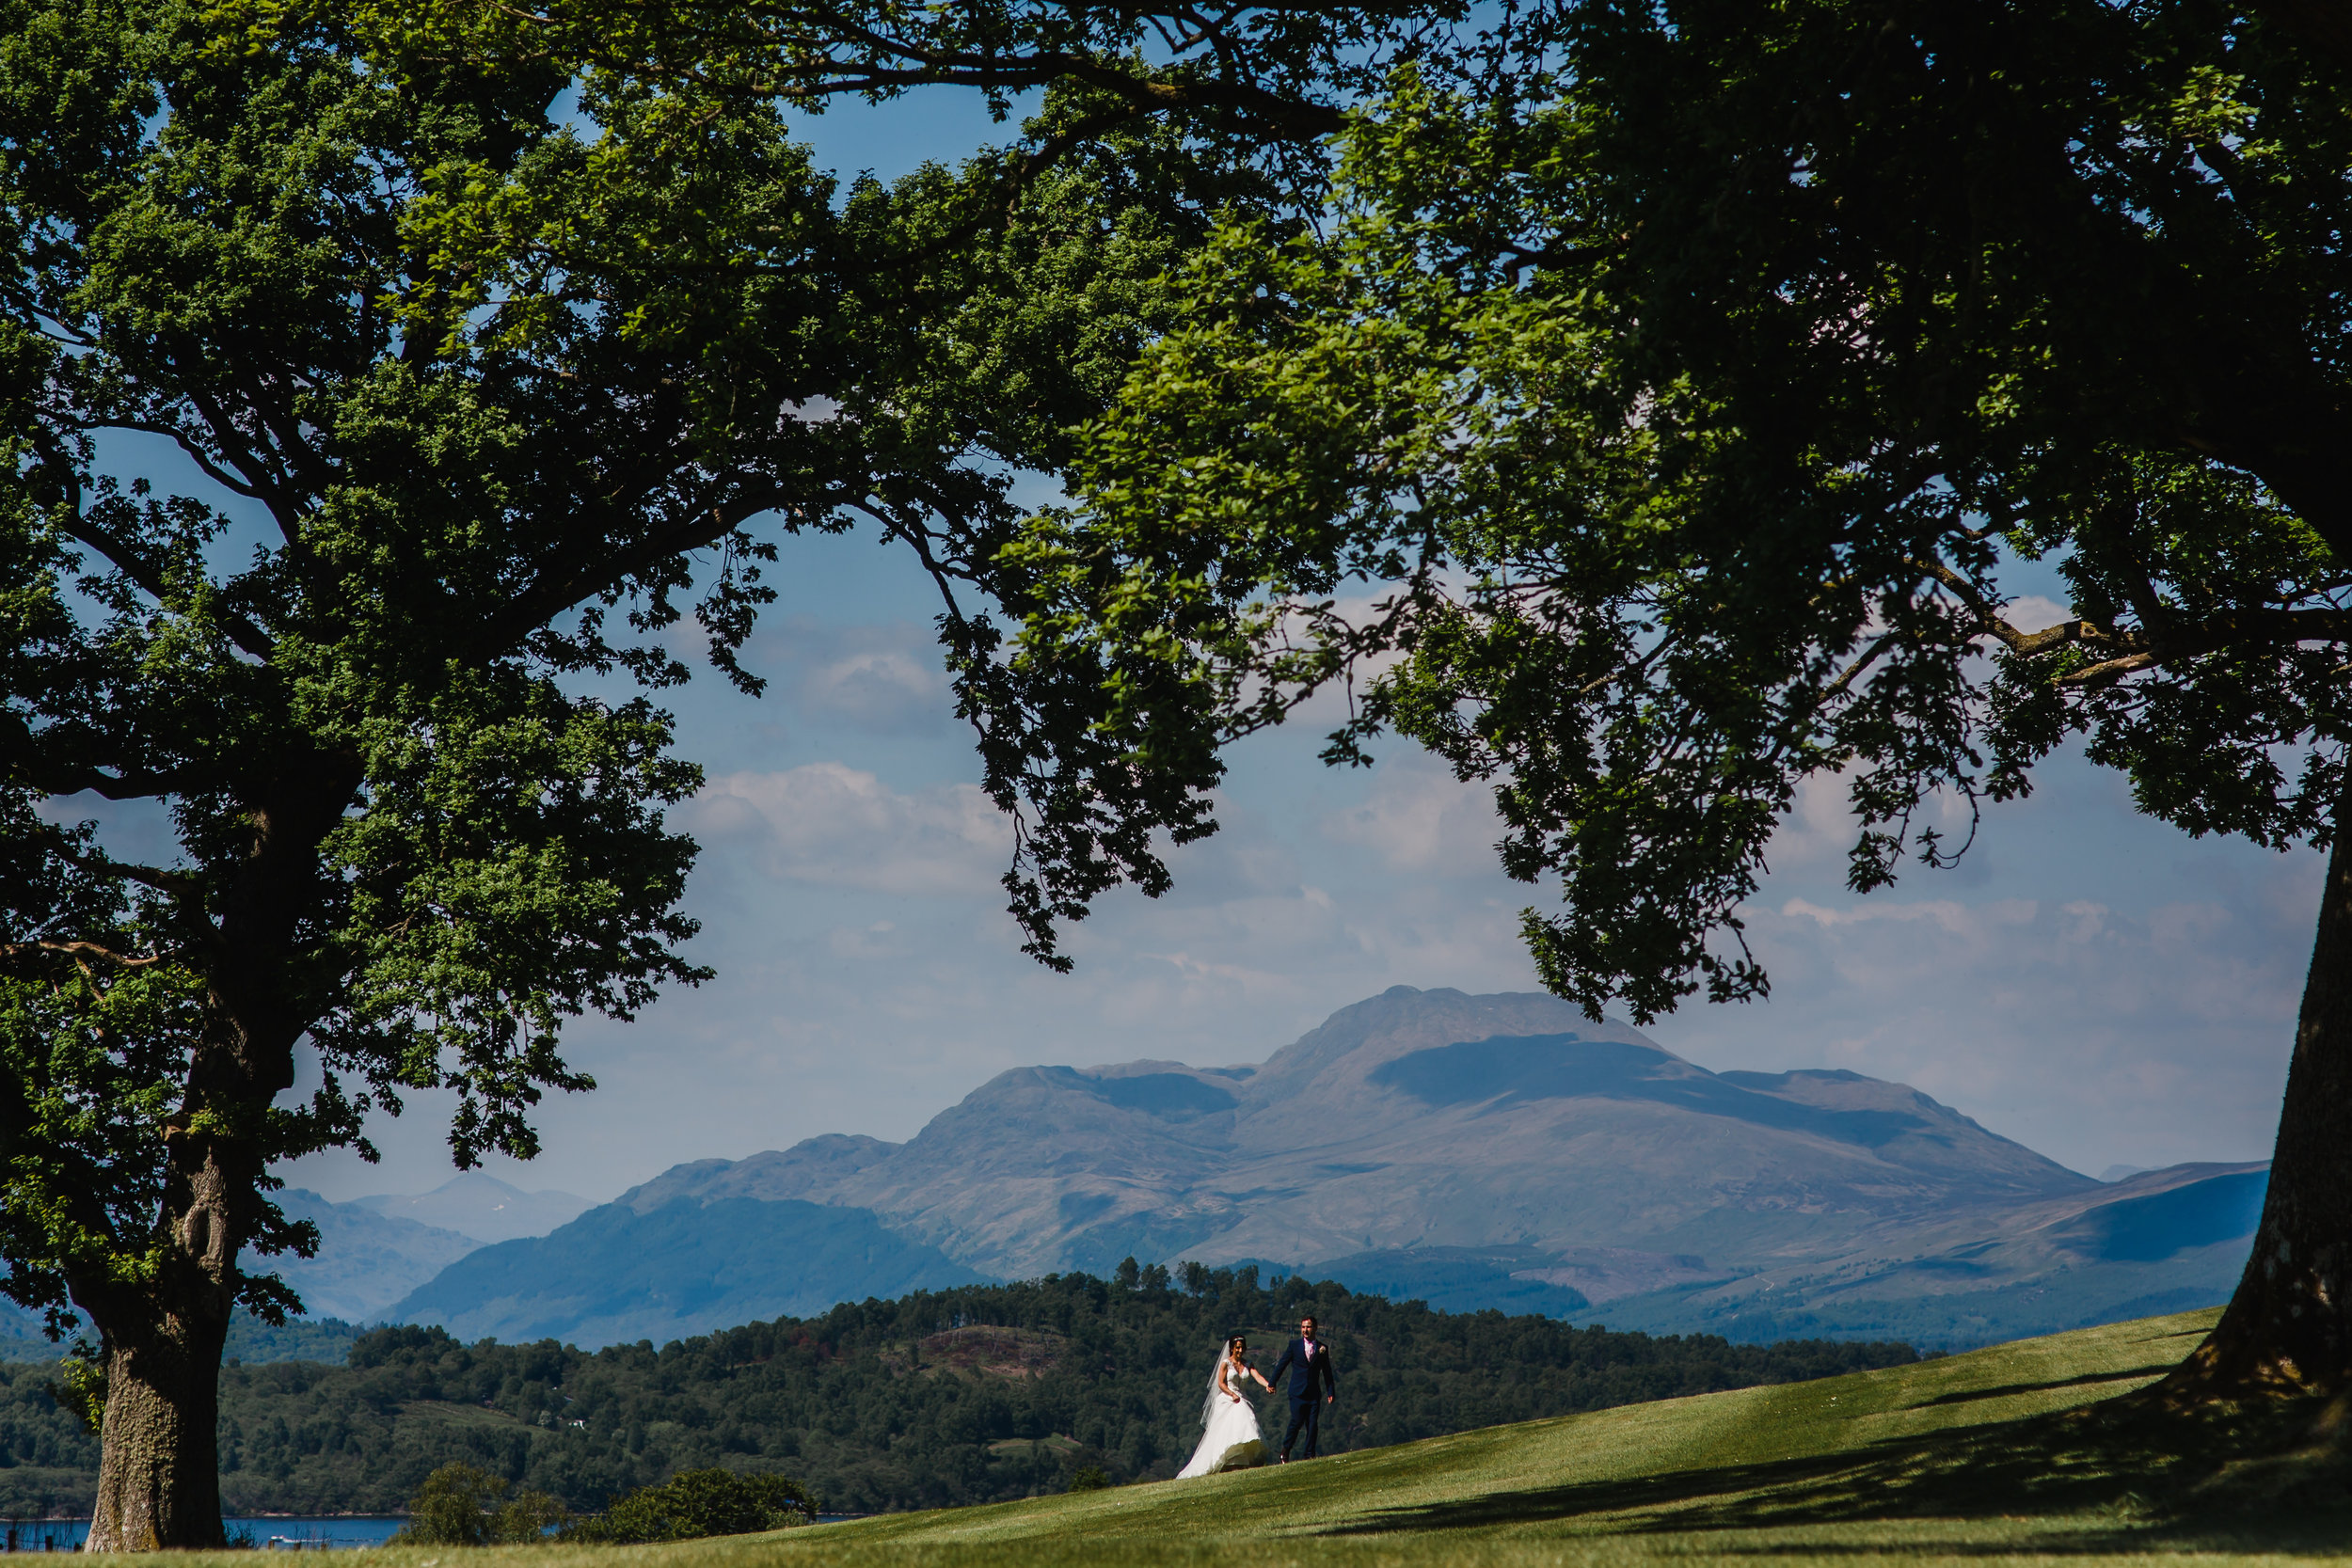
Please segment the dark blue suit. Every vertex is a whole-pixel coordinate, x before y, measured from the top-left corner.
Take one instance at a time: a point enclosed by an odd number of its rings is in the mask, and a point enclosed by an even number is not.
[[[1303,1337],[1291,1339],[1273,1370],[1268,1381],[1279,1383],[1286,1369],[1292,1373],[1288,1390],[1292,1414],[1279,1451],[1285,1459],[1303,1429],[1305,1439],[1304,1459],[1316,1458],[1320,1416],[1326,1397],[1336,1398],[1337,1385],[1328,1340],[1315,1339],[1311,1355]]]

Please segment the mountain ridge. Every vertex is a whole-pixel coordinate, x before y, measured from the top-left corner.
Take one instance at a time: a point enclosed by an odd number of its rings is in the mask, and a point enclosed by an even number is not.
[[[1843,1069],[1709,1072],[1622,1023],[1594,1024],[1556,997],[1398,988],[1349,1006],[1260,1063],[1202,1069],[1163,1060],[1014,1068],[994,1075],[903,1143],[835,1132],[739,1159],[676,1165],[556,1233],[494,1258],[469,1258],[398,1305],[472,1333],[649,1337],[727,1326],[714,1312],[804,1311],[902,1280],[905,1288],[1075,1271],[1108,1276],[1120,1259],[1261,1265],[1451,1307],[1501,1306],[1670,1331],[1700,1327],[1744,1338],[1802,1319],[1805,1332],[1858,1332],[1891,1316],[1933,1327],[1929,1343],[1997,1338],[2001,1291],[2090,1323],[2119,1301],[2169,1292],[2219,1300],[2233,1275],[2232,1235],[2173,1246],[2173,1231],[2249,1229],[2246,1183],[2262,1166],[2177,1167],[2103,1186],[1910,1087]],[[655,1215],[701,1268],[746,1252],[745,1226],[802,1262],[792,1278],[743,1265],[731,1287],[695,1305],[646,1284],[633,1305],[596,1281],[639,1277],[637,1258],[578,1245],[609,1234],[643,1250]]]
[[[867,1210],[951,1256],[1007,1277],[1074,1266],[1104,1272],[1122,1256],[1220,1261],[1279,1256],[1300,1267],[1399,1241],[1470,1245],[1614,1246],[1761,1259],[1791,1244],[1816,1251],[1827,1235],[1857,1232],[1888,1210],[2093,1190],[2098,1185],[1908,1087],[1848,1073],[1751,1074],[1733,1082],[1686,1061],[1624,1023],[1595,1024],[1560,999],[1536,993],[1484,997],[1400,987],[1345,1009],[1255,1068],[1196,1069],[1166,1062],[1015,1069],[997,1075],[902,1144],[792,1195]],[[1708,1180],[1658,1181],[1667,1132],[1686,1113],[1708,1117]],[[756,1157],[814,1173],[802,1147]]]

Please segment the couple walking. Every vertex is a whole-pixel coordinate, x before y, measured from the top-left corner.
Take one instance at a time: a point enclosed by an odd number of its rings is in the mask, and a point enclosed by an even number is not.
[[[1231,1449],[1263,1442],[1256,1410],[1244,1396],[1243,1379],[1254,1379],[1270,1393],[1275,1386],[1247,1364],[1247,1338],[1236,1335],[1228,1341],[1214,1369],[1203,1411],[1204,1434],[1195,1453],[1175,1479],[1188,1479],[1218,1471]],[[1337,1385],[1328,1344],[1318,1337],[1316,1320],[1311,1316],[1301,1319],[1298,1338],[1292,1339],[1272,1371],[1276,1380],[1289,1370],[1290,1420],[1281,1444],[1280,1462],[1287,1462],[1295,1442],[1304,1433],[1304,1458],[1316,1458],[1320,1415],[1335,1400]]]

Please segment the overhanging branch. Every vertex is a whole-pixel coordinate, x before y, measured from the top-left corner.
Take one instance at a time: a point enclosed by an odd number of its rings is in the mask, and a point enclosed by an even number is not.
[[[476,657],[495,657],[566,610],[617,587],[671,557],[713,546],[752,517],[799,499],[779,485],[691,515],[632,546],[577,565],[560,564],[511,598],[503,610],[485,621],[473,643]],[[837,504],[841,498],[823,497],[827,504]]]

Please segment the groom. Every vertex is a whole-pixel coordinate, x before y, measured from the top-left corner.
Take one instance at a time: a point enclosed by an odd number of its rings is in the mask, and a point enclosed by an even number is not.
[[[1280,1449],[1280,1463],[1287,1463],[1294,1443],[1303,1430],[1305,1437],[1304,1459],[1316,1458],[1320,1417],[1323,1407],[1335,1400],[1337,1386],[1328,1344],[1318,1338],[1316,1320],[1311,1316],[1301,1320],[1299,1337],[1290,1341],[1273,1370],[1271,1381],[1279,1382],[1286,1368],[1292,1372],[1289,1392],[1292,1415]]]

